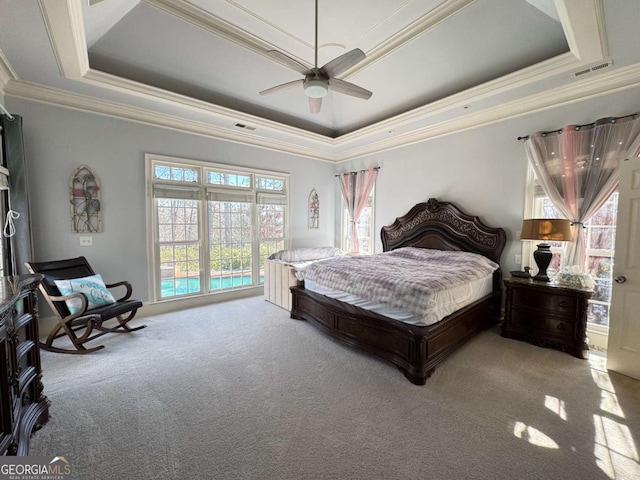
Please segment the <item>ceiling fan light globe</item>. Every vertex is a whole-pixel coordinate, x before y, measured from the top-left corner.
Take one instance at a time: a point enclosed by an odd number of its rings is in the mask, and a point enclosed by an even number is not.
[[[328,87],[327,83],[321,80],[316,79],[312,79],[305,82],[304,87],[304,91],[305,95],[311,98],[321,98],[327,95],[328,91]]]

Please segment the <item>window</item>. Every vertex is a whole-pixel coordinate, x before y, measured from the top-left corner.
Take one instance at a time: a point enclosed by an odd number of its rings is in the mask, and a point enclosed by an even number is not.
[[[147,155],[147,173],[151,189],[148,212],[154,251],[151,276],[153,280],[155,300],[160,300],[211,293],[262,284],[264,278],[263,265],[266,257],[288,245],[288,229],[287,214],[288,204],[288,175],[243,169],[230,169],[226,166]]]
[[[374,253],[375,238],[374,237],[374,218],[375,186],[370,194],[365,207],[356,223],[358,232],[358,236],[360,248],[360,253],[369,255]],[[343,197],[342,202],[342,231],[341,236],[342,240],[341,248],[345,251],[349,251],[351,236],[350,219],[346,203]]]
[[[618,193],[614,192],[598,211],[585,225],[584,233],[586,241],[585,269],[592,275],[596,283],[594,296],[589,302],[588,323],[608,327],[609,321],[609,312],[612,289],[612,280],[617,212],[618,198]],[[533,180],[533,201],[531,217],[544,218],[553,218],[559,216],[555,207],[539,185]],[[554,256],[548,270],[550,276],[559,272],[561,263],[561,257],[565,248],[565,242],[550,242]],[[532,249],[530,244],[524,257],[530,259],[529,265],[535,265],[532,259]]]

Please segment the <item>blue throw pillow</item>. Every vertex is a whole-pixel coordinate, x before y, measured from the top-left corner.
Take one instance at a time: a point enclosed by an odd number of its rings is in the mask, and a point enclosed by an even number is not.
[[[106,287],[102,278],[99,274],[94,275],[81,278],[62,280],[53,280],[62,295],[67,295],[79,292],[85,294],[88,300],[88,310],[117,302]],[[73,298],[65,301],[71,315],[81,310],[82,303],[79,298]]]

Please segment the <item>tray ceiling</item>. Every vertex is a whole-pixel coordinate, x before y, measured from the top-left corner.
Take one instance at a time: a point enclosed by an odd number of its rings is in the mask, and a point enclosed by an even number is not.
[[[186,0],[103,0],[91,6],[84,0],[24,0],[11,19],[0,20],[0,28],[10,21],[29,22],[27,33],[0,40],[9,70],[4,93],[86,109],[228,139],[331,161],[343,160],[444,133],[505,115],[504,106],[517,115],[517,98],[533,102],[533,96],[552,90],[566,96],[560,89],[571,80],[570,71],[604,60],[608,54],[600,0],[395,0],[319,0],[318,25],[319,66],[356,47],[366,52],[367,58],[338,77],[373,91],[372,99],[362,100],[330,91],[319,114],[311,114],[302,87],[261,97],[260,90],[299,79],[303,76],[265,54],[275,48],[310,68],[314,66],[314,0]],[[33,45],[46,33],[50,40],[50,49]],[[237,124],[252,127],[240,133]],[[58,67],[53,73],[52,59]]]

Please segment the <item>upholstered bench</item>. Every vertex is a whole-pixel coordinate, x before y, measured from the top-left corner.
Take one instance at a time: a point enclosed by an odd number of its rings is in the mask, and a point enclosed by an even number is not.
[[[264,271],[264,295],[266,300],[287,310],[291,310],[291,296],[290,287],[298,285],[299,281],[296,276],[296,270],[301,267],[313,262],[319,261],[337,256],[341,256],[346,255],[340,249],[333,247],[316,247],[314,248],[302,248],[286,250],[282,250],[271,255],[265,260]]]

